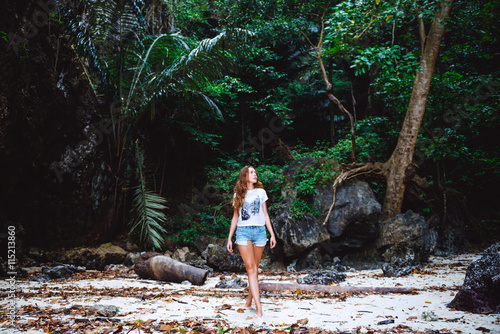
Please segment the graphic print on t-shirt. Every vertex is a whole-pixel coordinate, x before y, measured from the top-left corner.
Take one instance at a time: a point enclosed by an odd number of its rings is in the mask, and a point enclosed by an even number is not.
[[[258,215],[260,211],[260,199],[258,196],[254,201],[250,203],[245,201],[241,209],[241,213],[242,221],[248,220],[251,216]]]

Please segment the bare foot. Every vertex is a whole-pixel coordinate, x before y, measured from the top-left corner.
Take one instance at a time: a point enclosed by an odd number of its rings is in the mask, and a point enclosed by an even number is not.
[[[244,306],[242,307],[245,309],[249,309],[251,306],[252,302],[252,298],[250,297],[248,297]]]
[[[255,316],[258,318],[262,318],[262,309],[260,308],[261,309],[257,309],[256,312]]]

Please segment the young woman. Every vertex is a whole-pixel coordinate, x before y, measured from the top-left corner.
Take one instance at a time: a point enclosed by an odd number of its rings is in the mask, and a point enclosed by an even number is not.
[[[239,252],[244,262],[248,277],[249,287],[249,294],[244,308],[249,308],[254,300],[256,308],[256,317],[262,317],[262,308],[260,300],[258,280],[258,269],[261,257],[265,246],[267,242],[266,233],[266,226],[270,234],[270,247],[274,248],[276,244],[275,237],[267,210],[267,206],[266,202],[268,198],[261,182],[258,181],[257,172],[252,166],[246,166],[240,171],[238,180],[234,189],[234,197],[233,201],[234,211],[227,243],[227,250],[233,253],[232,242],[232,238],[236,229],[236,243],[238,246]]]

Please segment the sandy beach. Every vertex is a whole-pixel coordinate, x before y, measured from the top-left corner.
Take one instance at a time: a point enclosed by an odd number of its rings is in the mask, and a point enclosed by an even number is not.
[[[472,314],[447,308],[446,304],[450,302],[464,281],[467,265],[479,258],[480,254],[464,254],[451,257],[431,257],[429,261],[420,271],[401,278],[384,277],[382,270],[369,270],[347,271],[347,280],[338,285],[366,287],[413,287],[416,292],[409,294],[352,294],[311,293],[299,291],[284,291],[280,293],[261,293],[264,314],[262,318],[255,317],[255,309],[243,310],[245,294],[244,290],[220,289],[214,287],[221,279],[221,274],[208,278],[203,286],[194,286],[188,283],[175,284],[141,279],[130,269],[123,267],[102,272],[88,271],[69,278],[44,283],[16,280],[15,312],[17,320],[13,321],[3,313],[1,319],[0,333],[72,333],[138,333],[211,332],[221,334],[225,332],[272,332],[276,333],[321,332],[368,333],[383,332],[406,333],[500,333],[500,314]],[[272,273],[260,273],[260,282],[295,283],[304,273],[286,272],[279,275]],[[111,315],[97,313],[91,308],[96,305],[107,305],[118,310]],[[8,281],[2,280],[0,288],[4,294],[8,289]],[[8,308],[7,299],[3,297],[2,310]],[[242,280],[246,281],[246,275],[238,275]],[[232,278],[226,274],[225,279]]]

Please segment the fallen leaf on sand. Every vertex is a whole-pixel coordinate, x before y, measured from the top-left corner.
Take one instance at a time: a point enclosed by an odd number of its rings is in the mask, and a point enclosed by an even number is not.
[[[278,329],[274,331],[274,334],[286,334],[287,332],[283,330],[279,329]]]
[[[307,324],[309,322],[308,318],[303,318],[305,319],[298,320],[297,322],[303,325]]]
[[[240,333],[241,334],[257,334],[257,332],[251,328],[247,327],[248,328],[244,328]]]
[[[236,312],[240,313],[244,313],[246,311],[244,309],[240,308],[236,310],[238,311]]]
[[[172,328],[174,328],[170,325],[168,325],[164,324],[160,326],[160,330],[163,331],[171,331]]]

